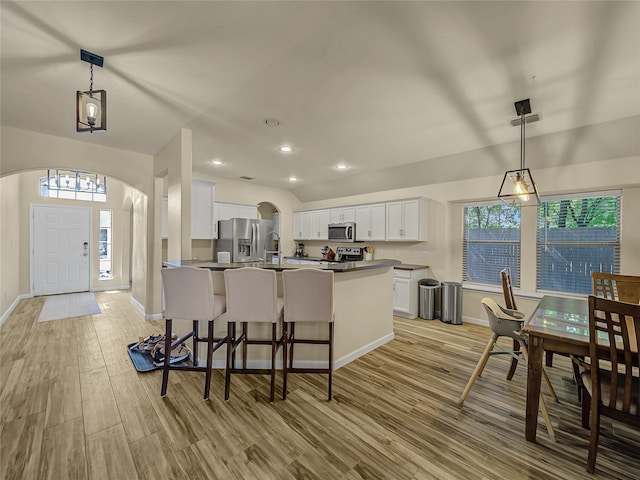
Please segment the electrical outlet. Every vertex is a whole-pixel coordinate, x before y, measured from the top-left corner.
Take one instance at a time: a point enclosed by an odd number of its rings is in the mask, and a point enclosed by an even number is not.
[[[428,256],[428,251],[422,251],[421,254],[422,258],[427,258]]]
[[[415,251],[414,254],[415,258],[420,258],[420,253],[419,251]]]

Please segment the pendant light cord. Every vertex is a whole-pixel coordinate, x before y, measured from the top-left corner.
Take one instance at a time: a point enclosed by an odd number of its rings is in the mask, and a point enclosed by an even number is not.
[[[90,66],[90,89],[89,91],[91,95],[93,88],[93,63],[91,63]]]
[[[521,115],[521,171],[523,171],[525,167],[525,116],[523,112]]]

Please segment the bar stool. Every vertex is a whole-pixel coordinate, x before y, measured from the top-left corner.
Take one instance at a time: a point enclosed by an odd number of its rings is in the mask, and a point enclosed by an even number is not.
[[[227,304],[227,358],[225,380],[225,401],[229,398],[231,378],[231,374],[270,374],[271,378],[270,395],[270,402],[274,402],[275,378],[275,359],[277,351],[284,343],[284,333],[282,329],[283,299],[277,296],[277,283],[275,270],[260,269],[253,267],[224,270]],[[247,345],[271,345],[270,368],[247,368]],[[260,339],[248,338],[247,327],[249,323],[271,323],[271,339]],[[243,347],[242,360],[242,368],[235,368],[235,350],[241,343]],[[242,333],[236,337],[236,323],[242,323]],[[279,339],[278,329],[281,333]]]
[[[213,353],[222,346],[226,344],[226,338],[214,338],[214,320],[226,311],[226,296],[214,294],[211,272],[207,269],[185,266],[180,267],[165,268],[161,270],[164,304],[163,313],[166,325],[164,353],[163,376],[161,392],[162,397],[166,396],[168,385],[169,370],[205,371],[205,382],[204,399],[209,399]],[[171,365],[170,360],[170,352],[178,345],[189,339],[193,340],[192,357],[192,365]],[[172,342],[172,326],[174,320],[192,320],[192,330],[176,340]],[[198,343],[207,343],[207,366],[200,366],[198,360]],[[199,337],[199,320],[204,320],[208,321],[207,337]]]
[[[283,270],[284,316],[285,346],[283,357],[283,389],[282,398],[286,400],[287,388],[287,373],[315,373],[328,375],[328,401],[332,398],[333,345],[334,329],[334,271],[311,269]],[[294,344],[311,344],[328,345],[328,368],[293,367]],[[328,323],[328,339],[295,338],[295,323]]]

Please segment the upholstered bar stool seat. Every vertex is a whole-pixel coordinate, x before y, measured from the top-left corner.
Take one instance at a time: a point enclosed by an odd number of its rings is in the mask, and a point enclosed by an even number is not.
[[[333,345],[335,309],[334,304],[334,272],[315,269],[299,269],[283,271],[284,317],[285,339],[283,374],[283,399],[286,399],[287,389],[287,373],[312,373],[328,375],[328,401],[332,398]],[[328,345],[328,358],[327,367],[294,367],[294,348],[296,344]],[[328,327],[328,339],[310,338],[296,338],[295,329],[296,323],[325,323]]]
[[[222,315],[226,310],[226,296],[214,294],[211,272],[207,269],[198,268],[189,266],[166,268],[161,269],[164,304],[163,313],[166,324],[163,376],[161,397],[167,394],[169,370],[205,371],[205,380],[204,399],[209,399],[213,353],[226,343],[226,337],[220,338],[214,338],[214,320]],[[170,360],[170,353],[175,346],[192,338],[192,365],[171,365]],[[192,320],[192,327],[191,331],[172,342],[173,320]],[[207,357],[206,366],[199,365],[198,348],[199,343],[207,343]],[[199,320],[208,321],[207,336],[201,338],[199,330]]]
[[[231,379],[231,374],[269,374],[271,378],[270,389],[270,402],[274,402],[276,355],[278,349],[284,344],[284,335],[282,329],[283,299],[277,296],[276,271],[249,267],[235,269],[228,269],[224,271],[227,303],[227,361],[225,379],[225,400],[229,399]],[[247,345],[267,345],[271,347],[269,368],[247,368]],[[248,324],[258,324],[266,323],[271,325],[271,339],[249,337]],[[236,367],[235,351],[239,345],[243,345],[242,354],[242,368]],[[242,324],[242,332],[237,336],[236,323]]]

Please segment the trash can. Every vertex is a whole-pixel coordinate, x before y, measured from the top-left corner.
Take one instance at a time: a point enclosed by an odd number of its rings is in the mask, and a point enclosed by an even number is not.
[[[441,291],[441,321],[457,325],[462,324],[462,284],[455,282],[442,282]]]
[[[425,278],[419,281],[419,317],[423,319],[432,320],[438,318],[440,314],[440,282],[434,279]]]

